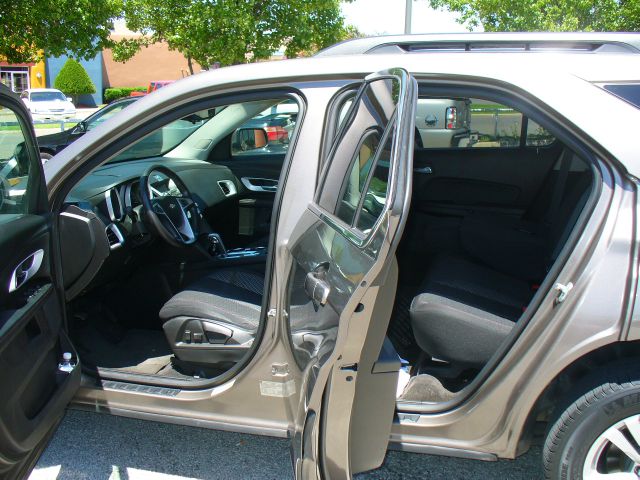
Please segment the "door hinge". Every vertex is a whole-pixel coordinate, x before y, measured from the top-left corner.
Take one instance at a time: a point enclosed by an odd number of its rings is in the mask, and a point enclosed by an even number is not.
[[[568,294],[572,289],[575,286],[570,282],[566,284],[556,283],[554,287],[557,292],[556,301],[555,299],[556,304],[563,303],[566,298]]]

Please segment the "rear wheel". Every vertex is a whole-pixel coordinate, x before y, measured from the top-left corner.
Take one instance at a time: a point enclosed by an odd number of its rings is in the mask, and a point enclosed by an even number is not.
[[[640,379],[640,374],[631,379],[615,382],[603,382],[573,402],[562,414],[550,430],[545,443],[543,455],[545,478],[549,479],[618,480],[637,480],[640,476]]]

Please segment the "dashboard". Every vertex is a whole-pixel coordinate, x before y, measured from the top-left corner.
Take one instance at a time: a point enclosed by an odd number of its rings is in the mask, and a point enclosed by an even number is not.
[[[88,286],[100,270],[106,268],[109,263],[122,264],[122,252],[129,254],[137,248],[149,242],[154,236],[143,220],[143,210],[140,192],[140,178],[151,166],[161,165],[175,172],[186,186],[201,212],[207,217],[206,211],[235,198],[241,185],[239,181],[227,167],[198,160],[187,160],[162,157],[119,163],[107,164],[96,169],[78,183],[67,196],[61,216],[62,222],[61,226],[62,262],[66,288],[74,296]],[[163,174],[154,173],[149,180],[150,196],[180,195],[180,191],[172,180]]]

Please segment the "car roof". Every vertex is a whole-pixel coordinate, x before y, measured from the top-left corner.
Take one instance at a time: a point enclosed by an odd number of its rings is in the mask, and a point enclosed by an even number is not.
[[[579,125],[581,135],[585,134],[603,147],[610,156],[620,161],[632,175],[640,177],[640,158],[632,141],[620,140],[635,137],[634,126],[640,123],[640,110],[593,84],[599,82],[621,82],[640,83],[640,62],[629,62],[627,54],[524,53],[520,52],[497,53],[477,52],[440,52],[432,53],[331,56],[247,64],[211,70],[181,79],[128,106],[125,114],[119,113],[101,129],[101,137],[123,135],[130,127],[186,102],[209,98],[214,88],[217,93],[230,92],[262,85],[302,88],[306,82],[358,80],[373,72],[399,67],[426,81],[430,79],[442,82],[472,82],[501,89],[506,85],[512,91],[532,99],[547,113],[552,113],[567,125]],[[90,132],[46,164],[47,177],[52,188],[66,176],[64,164],[79,155],[94,139],[99,142],[99,138]],[[605,120],[615,118],[615,122]]]
[[[614,52],[621,53],[640,54],[640,34],[611,32],[612,33],[572,32],[516,32],[512,33],[484,32],[470,32],[455,34],[429,34],[380,36],[351,39],[328,47],[315,54],[320,57],[327,56],[381,53],[405,53],[435,51],[491,51],[502,50],[525,51],[552,51],[609,53]]]

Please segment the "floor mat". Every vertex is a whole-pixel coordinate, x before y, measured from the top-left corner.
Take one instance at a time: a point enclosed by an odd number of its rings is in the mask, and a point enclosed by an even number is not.
[[[456,394],[446,389],[438,379],[430,375],[422,374],[411,378],[398,400],[408,402],[443,402],[452,399]]]
[[[99,367],[123,370],[131,373],[156,374],[169,363],[172,353],[165,337],[164,332],[156,330],[147,330],[135,329],[123,331],[118,335],[106,335],[95,327],[92,322],[74,331],[73,338],[83,363],[90,367]]]

